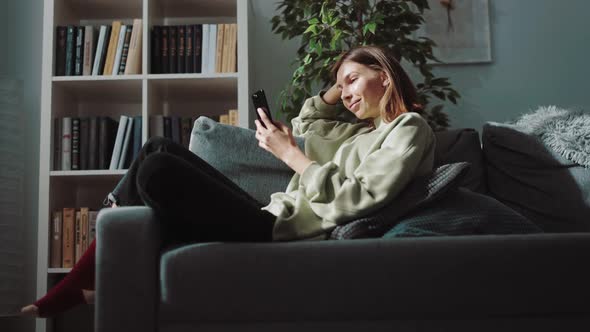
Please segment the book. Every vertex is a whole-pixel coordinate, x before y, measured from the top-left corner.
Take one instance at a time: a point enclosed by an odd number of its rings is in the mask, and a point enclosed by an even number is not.
[[[51,230],[51,237],[50,268],[60,268],[62,265],[62,211],[54,211],[52,215]]]
[[[219,116],[219,123],[224,124],[229,124],[229,115],[227,114],[222,114],[220,115]]]
[[[170,73],[170,69],[168,57],[169,53],[168,48],[168,27],[166,26],[161,26],[161,43],[160,41],[161,50],[160,63],[161,73]]]
[[[165,116],[163,117],[164,125],[164,137],[167,138],[172,139],[172,122],[170,117],[169,116]]]
[[[164,119],[163,115],[156,115],[151,117],[150,125],[149,130],[150,128],[150,136],[154,137],[156,136],[160,137],[164,137]]]
[[[110,163],[108,169],[111,170],[116,170],[118,166],[119,159],[121,155],[121,151],[125,133],[127,126],[128,117],[125,115],[121,115],[119,120],[118,127],[111,156]]]
[[[106,33],[102,49],[98,70],[98,75],[103,75],[104,73],[104,69],[106,62],[107,56],[107,52],[111,35],[111,31],[112,27],[108,24],[106,27]]]
[[[53,135],[54,140],[53,143],[53,170],[61,170],[62,162],[61,163],[62,153],[61,149],[62,141],[62,118],[54,118]]]
[[[176,116],[172,116],[171,119],[171,134],[172,140],[176,143],[181,144],[181,134],[180,129],[181,131],[180,121],[180,117]]]
[[[126,25],[121,25],[119,33],[119,37],[117,43],[117,47],[114,58],[114,62],[112,70],[112,75],[118,75],[121,61],[122,57],[123,45],[124,45],[127,27]]]
[[[80,258],[82,254],[81,243],[81,216],[80,211],[75,211],[75,219],[74,223],[75,233],[74,243],[75,251],[75,256],[74,262],[77,263]]]
[[[229,64],[231,56],[230,51],[231,46],[231,42],[232,24],[224,24],[223,29],[224,27],[224,34],[222,52],[222,63],[220,67],[221,68],[221,72],[230,72],[230,64]]]
[[[185,36],[186,32],[185,31],[185,25],[178,25],[177,28],[177,48],[176,46],[177,52],[177,73],[186,73],[185,66],[185,59],[186,55],[185,50],[186,41]]]
[[[117,169],[124,169],[125,163],[127,160],[128,151],[130,146],[130,142],[131,136],[133,129],[133,118],[128,116],[127,120],[127,124],[123,141],[120,155],[117,167]]]
[[[228,53],[227,72],[237,72],[237,24],[233,23],[234,24],[230,24],[229,35],[229,49],[226,53]]]
[[[98,169],[109,169],[113,149],[114,141],[114,137],[118,128],[118,125],[116,121],[107,116],[99,117],[99,133],[98,156]]]
[[[194,25],[185,25],[185,55],[184,59],[185,63],[184,68],[186,73],[194,73],[193,50],[194,29]]]
[[[62,160],[61,170],[67,171],[71,169],[71,160],[72,154],[71,156],[72,134],[72,117],[63,117],[62,120],[62,142],[61,147],[62,155],[61,162]]]
[[[133,119],[134,122],[133,127],[133,144],[131,157],[129,159],[128,164],[129,164],[134,160],[136,159],[142,146],[142,117],[140,116],[135,116]]]
[[[208,73],[211,71],[208,67],[209,62],[208,58],[209,56],[209,52],[208,50],[210,46],[209,43],[209,35],[210,37],[209,29],[211,24],[202,24],[202,28],[201,49],[201,72],[204,73]]]
[[[108,31],[108,27],[105,25],[101,25],[99,31],[98,39],[96,49],[92,71],[92,75],[98,75],[103,73],[100,70],[100,65],[102,60],[106,42]]]
[[[88,169],[93,170],[99,169],[98,166],[98,147],[99,149],[98,140],[99,140],[98,135],[98,117],[89,117],[88,152]]]
[[[132,25],[127,25],[123,47],[120,64],[118,70],[118,75],[123,75],[125,71],[128,55],[130,41],[132,33]]]
[[[66,76],[70,76],[74,74],[75,49],[75,42],[76,28],[72,25],[67,25],[66,44],[66,50],[65,73]]]
[[[151,62],[151,71],[153,74],[157,74],[161,73],[161,61],[162,53],[161,49],[162,47],[161,43],[162,39],[162,34],[161,36],[162,31],[161,26],[153,26],[151,33],[151,55],[152,53]]]
[[[182,145],[188,148],[189,146],[192,129],[191,126],[191,118],[190,118],[185,117],[181,119],[181,141]]]
[[[93,63],[96,44],[95,42],[96,40],[95,38],[94,27],[90,25],[86,25],[84,35],[84,49],[83,53],[84,55],[83,66],[83,70],[82,75],[92,75],[92,67]]]
[[[168,26],[168,48],[169,56],[168,54],[169,66],[169,73],[177,73],[177,56],[178,58],[177,51],[177,40],[178,26]]]
[[[142,52],[142,19],[134,19],[133,22],[132,32],[125,71],[125,74],[141,74],[142,60],[141,56]]]
[[[71,170],[80,170],[80,118],[72,118],[72,123],[71,156]]]
[[[80,170],[89,170],[88,164],[89,160],[89,118],[80,118],[80,131],[79,138],[80,136],[79,144],[80,148],[79,149],[80,152],[79,159]]]
[[[193,50],[193,55],[192,59],[193,65],[193,73],[202,73],[202,24],[194,24],[193,27],[193,34],[192,38]]]
[[[237,109],[231,109],[228,111],[229,123],[230,125],[237,126],[239,125],[239,118],[238,114],[239,114]]]
[[[73,267],[74,263],[75,255],[75,242],[74,238],[75,234],[75,208],[63,208],[62,217],[62,227],[63,231],[62,236],[62,268],[69,268]]]
[[[223,72],[223,62],[224,40],[225,28],[226,24],[218,24],[217,27],[216,41],[215,58],[215,72],[219,73]]]
[[[122,25],[122,21],[113,21],[111,27],[111,31],[107,49],[106,58],[102,74],[105,75],[112,75],[113,67],[119,39],[120,31]]]
[[[75,46],[74,75],[81,76],[83,72],[84,42],[84,38],[85,26],[76,26],[76,39]]]
[[[81,240],[81,254],[82,254],[88,249],[89,245],[89,208],[85,207],[81,207],[83,208],[80,208],[80,220],[81,220],[80,224],[81,228],[80,232]]]
[[[56,26],[56,35],[55,58],[56,56],[55,63],[55,76],[65,76],[66,54],[67,30],[67,26]]]
[[[218,24],[209,24],[209,38],[208,42],[209,42],[207,50],[208,52],[207,59],[208,63],[207,65],[208,69],[208,73],[211,73],[215,72],[216,66],[216,58],[217,42]]]
[[[89,216],[88,220],[89,224],[89,237],[88,241],[90,245],[95,239],[96,235],[96,224],[98,211],[89,211]]]

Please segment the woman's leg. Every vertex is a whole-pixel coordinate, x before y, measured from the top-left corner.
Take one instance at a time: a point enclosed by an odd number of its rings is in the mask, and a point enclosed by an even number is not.
[[[138,194],[146,205],[152,207],[163,223],[163,228],[169,242],[248,241],[271,241],[275,216],[261,209],[262,205],[211,166],[194,154],[183,158],[178,155],[164,152],[148,156],[138,170],[137,177]]]

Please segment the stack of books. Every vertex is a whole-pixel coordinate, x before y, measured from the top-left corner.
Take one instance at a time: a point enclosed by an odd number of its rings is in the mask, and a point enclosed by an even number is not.
[[[50,266],[52,268],[72,268],[84,253],[95,238],[96,232],[96,223],[98,211],[93,211],[86,207],[77,209],[67,207],[60,210],[53,211],[52,216],[51,227]]]
[[[142,49],[142,19],[134,19],[132,25],[125,25],[120,21],[113,21],[111,25],[101,25],[97,27],[91,25],[79,26],[74,25],[60,26],[56,27],[55,68],[55,76],[106,75],[140,74],[142,61],[141,55]]]

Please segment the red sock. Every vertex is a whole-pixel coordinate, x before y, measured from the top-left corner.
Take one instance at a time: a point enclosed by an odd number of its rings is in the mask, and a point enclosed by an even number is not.
[[[95,239],[93,241],[83,255],[68,274],[43,297],[33,303],[38,307],[39,317],[45,317],[53,316],[84,302],[84,298],[82,293],[82,289],[94,289],[95,265]]]

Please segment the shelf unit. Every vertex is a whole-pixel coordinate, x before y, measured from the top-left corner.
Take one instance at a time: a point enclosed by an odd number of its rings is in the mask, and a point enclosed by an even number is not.
[[[142,143],[149,138],[149,121],[154,115],[195,117],[200,115],[209,116],[222,114],[229,109],[239,109],[239,126],[253,128],[254,115],[249,105],[249,79],[248,20],[251,11],[250,0],[44,0],[43,45],[40,150],[37,282],[37,298],[41,297],[71,269],[64,268],[49,268],[50,232],[50,221],[52,211],[66,207],[100,209],[103,198],[125,174],[125,170],[53,171],[53,118],[69,117],[108,116],[118,121],[120,115],[142,115]],[[60,25],[110,25],[115,19],[127,24],[132,24],[134,18],[142,18],[142,64],[141,75],[99,76],[55,76],[55,28]],[[150,74],[150,28],[155,25],[199,24],[200,23],[237,23],[237,73]],[[92,331],[94,324],[94,306],[79,306],[53,319],[36,319],[36,331]]]

